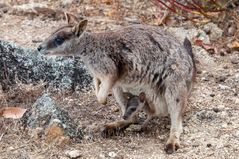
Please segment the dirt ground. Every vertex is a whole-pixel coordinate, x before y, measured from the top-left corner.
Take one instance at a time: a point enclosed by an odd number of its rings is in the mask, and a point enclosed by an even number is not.
[[[49,144],[41,140],[35,140],[20,127],[18,120],[6,119],[0,118],[0,159],[41,159],[45,158],[54,159],[62,159],[69,158],[65,155],[65,151],[75,149],[80,150],[81,158],[177,158],[181,159],[188,158],[210,158],[235,159],[239,158],[239,86],[239,51],[231,51],[230,53],[220,54],[208,54],[205,60],[208,65],[197,62],[198,69],[196,82],[185,113],[183,125],[184,131],[181,137],[181,147],[175,154],[167,155],[164,151],[164,145],[169,134],[170,123],[168,118],[158,118],[151,121],[147,131],[143,132],[134,131],[134,125],[129,128],[123,133],[107,139],[101,138],[100,133],[94,130],[106,123],[120,119],[120,113],[117,105],[111,96],[108,105],[102,105],[98,104],[93,91],[85,92],[78,92],[53,95],[64,110],[68,111],[72,119],[81,126],[85,128],[85,136],[81,143],[70,143],[62,145]],[[74,13],[82,13],[90,19],[88,30],[95,32],[117,28],[123,25],[127,25],[129,21],[135,21],[135,19],[142,23],[155,24],[156,20],[152,18],[154,13],[158,11],[151,3],[148,8],[143,2],[139,1],[137,5],[125,4],[118,5],[90,3],[84,3],[76,7],[70,7],[60,1],[37,1],[52,7],[59,8],[58,4],[65,5],[64,10],[68,10]],[[57,20],[51,17],[27,15],[8,11],[10,12],[0,15],[0,38],[6,40],[15,42],[23,46],[35,48],[53,31],[66,22],[61,19]],[[30,107],[35,99],[28,99],[17,103],[13,103],[9,100],[1,100],[0,107],[17,105],[26,108]],[[198,54],[201,54],[196,52],[196,59]],[[0,92],[0,96],[5,95]],[[117,17],[120,13],[121,17]]]

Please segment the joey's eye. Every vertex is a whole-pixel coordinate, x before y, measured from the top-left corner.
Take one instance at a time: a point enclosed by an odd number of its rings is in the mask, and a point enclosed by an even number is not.
[[[57,46],[61,45],[64,41],[65,40],[61,37],[56,37],[54,40],[55,45]]]
[[[136,111],[136,108],[132,108],[130,109],[132,112]]]

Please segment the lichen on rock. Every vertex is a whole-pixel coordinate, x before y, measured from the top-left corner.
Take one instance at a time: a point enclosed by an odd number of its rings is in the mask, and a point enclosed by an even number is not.
[[[26,48],[21,47],[15,44],[6,41],[0,40],[0,83],[2,86],[4,88],[10,85],[14,85],[17,79],[24,83],[36,83],[41,80],[48,82],[48,86],[52,86],[56,88],[65,89],[82,89],[88,87],[91,83],[91,78],[89,74],[86,70],[84,65],[80,59],[74,58],[69,58],[65,59],[62,57],[52,58],[48,58],[37,51]]]

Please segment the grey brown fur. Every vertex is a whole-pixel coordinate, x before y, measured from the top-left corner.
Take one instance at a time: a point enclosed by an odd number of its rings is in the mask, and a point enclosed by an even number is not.
[[[138,95],[141,91],[146,94],[147,101],[151,107],[155,110],[154,114],[161,116],[170,115],[171,121],[171,126],[170,135],[166,145],[166,152],[171,153],[175,151],[180,146],[179,139],[182,129],[182,114],[187,102],[187,98],[190,93],[195,73],[195,68],[190,48],[185,48],[175,37],[166,32],[161,28],[157,26],[141,25],[137,25],[127,26],[115,31],[100,33],[89,33],[84,31],[88,21],[84,20],[79,23],[75,21],[72,22],[68,19],[75,19],[68,15],[67,16],[69,24],[75,27],[65,27],[52,34],[38,49],[48,55],[73,56],[80,56],[91,73],[94,79],[95,91],[98,101],[103,104],[106,104],[108,93],[112,90],[115,98],[121,108],[123,115],[125,112],[125,105],[127,101],[123,95],[123,91],[133,92]],[[112,128],[112,124],[108,124],[111,126],[105,126],[106,130]],[[191,48],[191,45],[185,45]],[[64,39],[59,41],[59,38]]]

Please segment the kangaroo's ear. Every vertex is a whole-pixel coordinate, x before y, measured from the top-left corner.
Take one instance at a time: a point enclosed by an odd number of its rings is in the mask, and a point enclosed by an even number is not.
[[[75,35],[79,37],[84,31],[86,28],[88,21],[87,20],[83,20],[81,21],[77,24],[76,24],[74,28],[73,26],[73,31],[75,34]]]
[[[69,25],[73,25],[77,24],[77,17],[71,14],[65,12],[64,15],[65,13],[65,18],[67,22]]]

